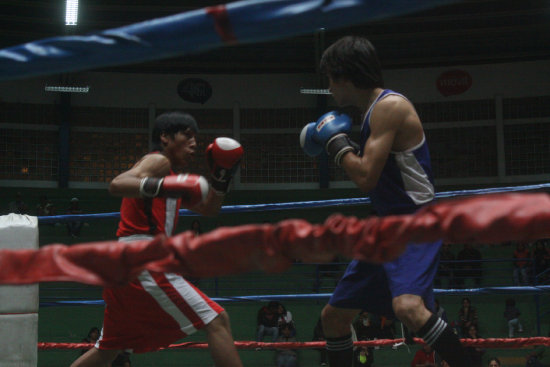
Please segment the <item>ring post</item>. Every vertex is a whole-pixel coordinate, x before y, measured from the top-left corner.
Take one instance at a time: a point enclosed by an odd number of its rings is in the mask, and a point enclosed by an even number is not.
[[[0,351],[0,367],[37,367],[38,312],[38,284],[18,286],[5,285],[0,286],[0,337],[2,344]],[[38,249],[38,221],[37,217],[15,214],[0,216],[0,248],[9,249]]]

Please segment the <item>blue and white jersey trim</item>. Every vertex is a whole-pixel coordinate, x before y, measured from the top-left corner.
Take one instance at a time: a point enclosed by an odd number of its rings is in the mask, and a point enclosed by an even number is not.
[[[416,158],[414,152],[422,146],[425,142],[425,135],[421,142],[415,147],[403,152],[391,152],[400,171],[404,189],[408,197],[410,197],[415,205],[423,205],[433,200],[435,193],[434,187],[428,176],[420,163]]]

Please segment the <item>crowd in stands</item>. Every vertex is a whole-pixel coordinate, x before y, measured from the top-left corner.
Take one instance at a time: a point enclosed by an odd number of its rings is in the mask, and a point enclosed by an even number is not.
[[[297,342],[297,331],[292,314],[281,302],[271,301],[259,309],[257,315],[256,341],[261,342],[267,337],[267,342]],[[358,314],[352,325],[353,339],[359,341],[366,340],[389,339],[401,338],[403,335],[396,335],[395,321],[363,311]],[[457,314],[457,332],[461,338],[477,339],[482,337],[478,331],[478,317],[476,308],[472,305],[469,298],[462,298],[462,305]],[[429,345],[422,345],[414,354],[410,363],[410,367],[448,367],[447,363],[439,357]],[[466,350],[472,362],[471,367],[505,367],[497,357],[491,357],[483,362],[487,349],[470,345]],[[510,332],[509,337],[513,337],[515,330],[522,333],[522,325],[520,321],[521,312],[517,309],[514,298],[508,298],[506,302],[503,316],[507,320]],[[284,348],[273,348],[276,367],[299,367],[299,355],[297,350]],[[354,367],[375,367],[375,352],[378,347],[371,347],[359,346],[354,349]],[[534,347],[525,356],[525,367],[545,367],[541,362],[545,352],[546,347]],[[110,367],[131,367],[130,354],[122,351]],[[313,341],[325,341],[320,316],[313,331]],[[98,327],[92,327],[87,336],[81,342],[93,344],[97,341],[100,333]],[[325,348],[319,348],[319,366],[329,366]],[[436,298],[436,313],[447,321],[447,313]],[[81,354],[85,353],[88,349],[82,349]],[[265,348],[256,348],[260,350]]]
[[[513,269],[510,279],[514,285],[521,286],[535,284],[542,284],[550,281],[550,239],[541,239],[530,243],[522,242],[513,242],[503,243],[502,247],[511,247],[515,249],[510,251],[510,257],[506,259],[484,259],[477,245],[464,244],[462,249],[456,254],[452,250],[456,245],[443,244],[440,253],[440,262],[434,286],[437,288],[443,287],[452,288],[465,288],[470,285],[478,287],[482,286],[484,271],[483,265],[485,261],[504,260],[501,264],[511,264]]]
[[[271,336],[271,341],[275,342],[279,336],[283,327],[289,326],[294,336],[295,332],[295,328],[291,312],[287,310],[282,303],[275,301],[270,301],[268,304],[260,308],[257,315],[256,341],[263,342],[265,336]]]
[[[363,311],[358,314],[352,325],[354,340],[360,341],[364,340],[393,339],[407,337],[396,331],[396,323],[392,320]],[[478,311],[469,298],[463,297],[461,306],[456,315],[449,318],[445,309],[440,303],[438,299],[435,300],[435,313],[445,321],[454,326],[454,330],[460,338],[471,339],[483,338],[479,333],[479,322]],[[523,329],[520,310],[516,306],[515,298],[507,298],[501,313],[509,331],[508,337],[513,338],[517,332],[522,333]],[[414,355],[410,363],[411,367],[444,367],[449,366],[428,346],[422,346]],[[473,346],[465,348],[472,362],[472,367],[480,367],[486,365],[490,367],[501,367],[502,365],[499,359],[495,357],[491,357],[484,362],[487,352],[485,348]],[[354,366],[374,367],[377,347],[355,347],[354,352]],[[534,363],[539,361],[544,355],[544,348],[535,348],[526,355],[526,367],[535,366],[539,367],[544,365]],[[321,341],[325,340],[320,317],[318,319],[313,332],[313,341]],[[325,349],[319,349],[319,365],[324,366],[328,365],[327,357]],[[529,358],[534,361],[528,363]],[[278,364],[278,367],[284,365]]]
[[[481,253],[473,244],[464,244],[462,250],[455,256],[451,249],[451,245],[444,243],[440,251],[440,264],[434,285],[438,287],[442,285],[442,280],[446,280],[449,288],[463,288],[467,279],[471,279],[475,282],[476,286],[480,286],[483,275],[483,266]]]
[[[84,214],[80,206],[80,200],[76,197],[72,197],[69,201],[67,208],[64,212],[58,213],[57,209],[53,202],[45,195],[40,195],[38,202],[34,210],[26,203],[21,192],[17,192],[13,200],[9,202],[7,210],[5,214],[11,213],[29,215],[41,217],[58,215],[60,214],[73,215]],[[74,238],[80,237],[82,227],[87,226],[86,222],[79,220],[71,221],[63,223],[66,228],[68,236]],[[60,226],[62,224],[58,223],[54,225]]]
[[[261,342],[297,342],[297,331],[295,321],[291,312],[283,303],[276,301],[270,301],[259,309],[257,314],[256,341]],[[404,336],[396,332],[396,323],[391,319],[363,311],[358,314],[352,325],[353,337],[355,341],[400,338]],[[456,326],[455,331],[461,338],[474,339],[482,338],[478,331],[479,320],[476,307],[472,305],[470,299],[465,297],[456,317]],[[447,363],[439,357],[435,351],[428,345],[422,345],[414,354],[410,363],[410,367],[448,367]],[[299,353],[297,349],[277,348],[257,348],[257,350],[267,349],[274,351],[275,367],[299,367]],[[521,314],[513,298],[508,298],[505,304],[503,315],[509,326],[509,337],[514,337],[515,331],[522,332],[523,328],[520,319]],[[471,367],[504,367],[498,358],[492,357],[483,362],[487,349],[470,345],[466,350],[472,362]],[[375,354],[378,347],[371,347],[359,346],[354,348],[354,367],[375,367]],[[545,347],[534,347],[525,356],[525,367],[544,367],[540,360],[544,357]],[[116,367],[130,367],[130,354],[122,352],[111,366]],[[313,330],[313,341],[325,341],[320,316]],[[82,342],[93,344],[99,336],[99,329],[93,326]],[[435,299],[435,312],[444,320],[454,325],[454,320],[448,321],[448,316],[443,306]],[[329,366],[325,348],[319,348],[319,366]],[[87,349],[83,349],[80,353],[85,353]]]
[[[462,298],[462,305],[458,312],[456,321],[452,320],[447,320],[446,312],[437,299],[435,303],[435,312],[444,320],[455,326],[454,331],[458,334],[460,338],[471,339],[475,339],[484,338],[479,333],[479,321],[477,309],[472,304],[469,298]],[[516,306],[515,298],[508,298],[505,302],[503,313],[503,318],[506,320],[508,329],[508,337],[513,338],[516,331],[522,334],[523,330],[520,311]],[[411,367],[444,367],[448,366],[429,346],[425,345],[416,352],[411,362]],[[499,367],[503,366],[498,358],[494,357],[490,357],[484,364],[483,360],[487,350],[484,348],[476,346],[469,346],[464,349],[472,362],[471,367],[481,367],[485,365],[492,367]],[[534,347],[525,357],[525,367],[535,366],[540,367],[547,366],[539,362],[544,355],[545,347]]]
[[[454,254],[455,245],[443,244],[440,253],[440,263],[437,276],[434,284],[436,288],[444,286],[448,288],[464,288],[470,286],[483,286],[484,271],[483,266],[483,257],[476,245],[464,244],[458,253]],[[550,282],[550,239],[542,239],[531,243],[519,242],[501,244],[502,248],[509,248],[510,256],[508,260],[513,270],[509,279],[516,286],[546,283]],[[456,333],[462,338],[476,339],[481,337],[478,331],[480,326],[478,311],[469,298],[463,298],[457,317],[448,319],[445,311],[436,299],[435,311],[441,318],[453,326]],[[503,318],[506,323],[508,337],[512,338],[524,331],[520,310],[516,306],[515,298],[508,298],[503,308]],[[432,358],[429,350],[419,349],[410,366],[445,366],[445,361],[438,361],[437,355]],[[526,367],[535,366],[539,367],[548,365],[540,363],[545,351],[545,347],[536,347],[526,355]],[[486,352],[485,348],[469,347],[465,349],[469,355],[474,367],[485,365],[482,358]],[[488,358],[487,365],[490,367],[499,367],[503,366],[498,358]],[[490,261],[496,259],[485,259]]]
[[[296,342],[296,330],[292,314],[281,302],[275,301],[271,301],[266,305],[262,306],[257,313],[256,338],[256,342],[263,342],[265,337],[269,336],[272,342]],[[277,367],[296,367],[298,364],[298,354],[296,350],[292,349],[277,349],[275,354]],[[258,347],[257,350],[263,349]]]
[[[262,306],[258,311],[257,315],[256,338],[256,342],[263,342],[265,338],[269,342],[292,342],[296,341],[297,329],[291,312],[280,302],[275,301],[271,301],[266,305]],[[365,312],[361,312],[353,323],[352,329],[355,340],[395,339],[395,325],[394,320],[372,314]],[[276,349],[275,359],[277,367],[298,367],[298,351],[291,349]],[[378,348],[368,347],[356,347],[354,351],[355,366],[360,366],[369,367],[374,366],[374,350]],[[324,341],[325,339],[320,317],[318,320],[313,331],[313,341]],[[328,365],[326,350],[322,347],[319,351],[319,363],[322,367]],[[263,348],[257,348],[258,351]]]

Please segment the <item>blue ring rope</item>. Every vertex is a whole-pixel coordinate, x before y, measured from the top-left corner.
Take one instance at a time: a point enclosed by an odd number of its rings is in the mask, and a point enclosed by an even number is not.
[[[462,295],[505,295],[520,294],[525,295],[542,294],[550,292],[550,285],[543,285],[541,286],[515,286],[493,287],[454,289],[434,289],[434,295],[451,295],[455,296]],[[316,293],[314,294],[290,294],[268,295],[235,296],[221,297],[215,297],[211,298],[214,302],[225,303],[248,302],[252,301],[257,302],[262,302],[276,300],[325,300],[331,297],[332,293]],[[64,301],[58,301],[40,302],[40,307],[67,306],[94,305],[104,305],[104,300],[68,300]]]
[[[335,199],[313,201],[274,203],[247,205],[234,205],[222,207],[221,213],[237,213],[259,211],[268,211],[311,208],[332,207],[342,206],[365,205],[370,203],[370,198],[359,198]],[[478,195],[495,193],[542,190],[550,188],[550,183],[545,184],[527,185],[522,186],[489,188],[482,189],[462,190],[443,192],[436,194],[436,199],[447,198],[471,195]],[[111,213],[85,214],[73,215],[41,216],[38,217],[39,224],[43,224],[76,221],[111,218],[120,219],[120,212],[113,212]],[[198,216],[198,214],[186,209],[182,209],[178,212],[180,216]]]
[[[123,64],[142,62],[209,50],[236,43],[254,43],[313,33],[319,29],[335,29],[415,12],[457,2],[460,0],[425,0],[421,1],[399,0],[374,1],[370,0],[245,0],[217,6],[195,10],[94,33],[49,38],[14,46],[0,50],[0,81],[40,75],[55,74]]]

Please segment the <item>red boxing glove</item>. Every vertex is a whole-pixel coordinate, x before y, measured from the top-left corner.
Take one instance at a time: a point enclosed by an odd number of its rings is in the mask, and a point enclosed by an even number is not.
[[[192,174],[180,174],[167,176],[163,178],[147,177],[143,178],[140,185],[140,192],[143,197],[154,197],[158,196],[182,198],[182,206],[190,208],[206,200],[209,190],[209,185],[207,181],[203,176]]]
[[[216,140],[207,147],[206,152],[207,161],[212,175],[212,187],[216,192],[222,195],[228,192],[230,182],[235,172],[238,168],[244,151],[240,143],[233,139],[224,137],[214,139]]]

